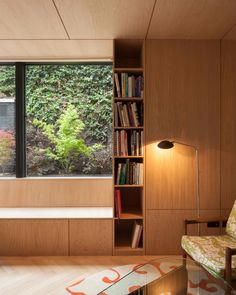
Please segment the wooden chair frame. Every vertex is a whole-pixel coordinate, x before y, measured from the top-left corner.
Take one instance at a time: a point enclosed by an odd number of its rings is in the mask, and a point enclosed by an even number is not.
[[[212,217],[214,218],[200,217],[202,218],[190,219],[185,219],[184,222],[184,231],[186,236],[187,234],[188,225],[193,224],[202,224],[210,222],[219,222],[220,226],[221,234],[222,232],[223,226],[223,222],[227,222],[227,218],[223,217]],[[231,248],[227,247],[226,249],[225,258],[225,265],[224,278],[227,283],[231,285],[233,285],[232,276],[232,256],[235,255],[236,255],[236,248]],[[183,257],[189,256],[193,259],[190,255],[183,250]]]

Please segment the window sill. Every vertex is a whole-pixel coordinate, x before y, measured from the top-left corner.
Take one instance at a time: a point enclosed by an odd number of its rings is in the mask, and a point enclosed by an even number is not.
[[[56,177],[25,177],[21,178],[11,177],[0,177],[0,181],[3,180],[72,180],[92,180],[97,179],[99,180],[112,179],[112,176],[89,176],[91,177],[83,176],[78,176],[70,177],[72,176],[65,177],[67,176],[60,177],[62,176],[58,176]]]

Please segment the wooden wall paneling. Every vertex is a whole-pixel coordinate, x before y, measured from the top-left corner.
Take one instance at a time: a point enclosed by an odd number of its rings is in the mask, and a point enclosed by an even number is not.
[[[53,179],[47,178],[49,179],[4,179],[0,180],[0,207],[74,207],[87,207],[106,207],[113,206],[112,187],[112,178],[84,179],[67,179],[63,178]]]
[[[0,0],[0,17],[1,21],[0,32],[0,39],[69,39],[58,14],[54,6],[53,1],[49,0],[22,0],[18,1],[10,0]]]
[[[231,30],[225,35],[223,39],[226,40],[231,40],[231,39],[235,40],[236,38],[236,23]]]
[[[181,248],[181,238],[184,233],[184,219],[189,218],[196,218],[196,210],[146,210],[146,255],[173,255],[182,253]],[[191,234],[197,234],[197,226],[193,225],[188,232]]]
[[[220,227],[208,227],[208,225],[206,224],[201,224],[200,227],[200,235],[218,235],[222,232],[220,232]],[[212,217],[216,217],[221,216],[220,211],[221,210],[201,210],[200,213],[200,217],[207,217],[211,218]]]
[[[221,39],[224,35],[236,22],[236,1],[232,0],[225,1],[219,0],[158,0],[156,4],[148,34],[148,39]]]
[[[236,198],[236,188],[235,184],[236,174],[236,126],[235,122],[236,114],[236,46],[236,40],[226,40],[221,42],[221,54],[222,58],[221,75],[221,209],[231,209]]]
[[[69,34],[72,39],[120,39],[124,38],[129,39],[143,39],[145,38],[155,0],[141,1],[143,0],[99,0],[101,1],[93,0],[66,0],[68,1],[60,0],[54,0]]]
[[[49,255],[53,256],[68,255],[68,220],[22,220],[0,220],[0,234],[1,238],[0,249],[0,255],[3,256],[32,256]]]
[[[112,52],[112,40],[0,40],[0,60],[6,60],[10,61],[19,60],[38,60],[36,59],[45,60],[72,60],[76,60],[83,59],[81,60],[92,59],[98,60],[100,59],[111,60],[113,55]]]
[[[70,242],[70,255],[112,255],[112,219],[88,220],[69,220],[69,226],[70,234],[69,232]]]
[[[195,156],[190,148],[180,146],[168,151],[157,150],[156,145],[159,140],[167,138],[174,139],[197,146],[200,151],[200,179],[201,209],[219,209],[220,204],[219,185],[220,166],[219,153],[219,146],[220,140],[219,136],[220,94],[220,41],[151,40],[147,40],[146,45],[146,115],[146,161],[146,203],[147,209],[196,209],[194,167]]]

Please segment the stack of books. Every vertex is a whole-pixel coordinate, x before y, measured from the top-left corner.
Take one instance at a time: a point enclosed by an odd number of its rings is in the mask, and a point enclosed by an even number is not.
[[[116,184],[119,185],[126,185],[124,184],[133,185],[143,185],[143,163],[131,162],[130,163],[130,159],[127,159],[125,163],[118,163],[118,165],[116,177]]]
[[[117,97],[131,97],[129,98],[136,97],[143,97],[143,76],[139,75],[139,76],[130,75],[127,73],[121,73],[120,75],[117,73],[114,74],[116,89],[116,93]]]
[[[139,246],[140,241],[143,228],[142,224],[137,221],[135,221],[133,229],[132,239],[131,248],[138,248]]]
[[[137,106],[136,102],[130,102],[122,104],[121,102],[118,102],[114,104],[114,116],[115,126],[118,127],[118,126],[125,127],[138,127],[143,125],[143,104],[141,103],[139,109]]]
[[[131,130],[129,137],[126,130],[123,130],[119,131],[115,131],[114,142],[114,155],[117,156],[143,156],[143,131]]]

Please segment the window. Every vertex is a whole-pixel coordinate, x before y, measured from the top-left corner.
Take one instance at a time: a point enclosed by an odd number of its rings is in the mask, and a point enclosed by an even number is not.
[[[16,167],[22,166],[22,171],[26,168],[26,175],[31,176],[103,176],[111,175],[112,165],[112,130],[112,64],[61,64],[24,64],[24,70],[19,74],[25,77],[16,83],[16,94],[18,87],[25,89],[25,95],[17,100],[18,102],[16,112],[18,125],[22,124],[20,131],[25,130],[20,137],[17,128],[18,148],[26,152],[26,157],[23,161],[20,153],[16,154]],[[25,101],[25,117],[19,110],[19,100]],[[5,108],[1,112],[9,112]],[[14,130],[10,130],[14,136]],[[11,144],[15,144],[14,139]]]
[[[0,68],[0,176],[15,176],[15,66],[11,65],[1,65]]]

